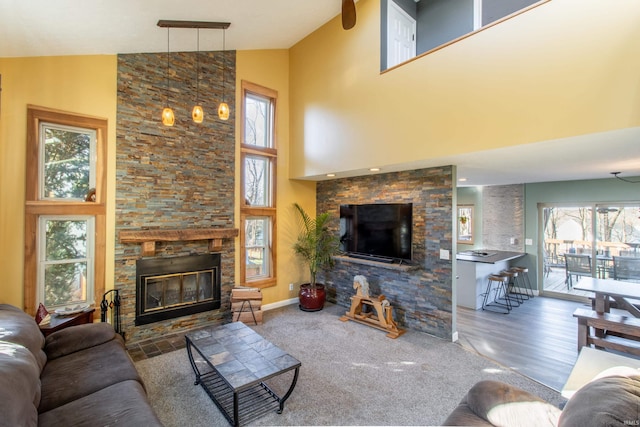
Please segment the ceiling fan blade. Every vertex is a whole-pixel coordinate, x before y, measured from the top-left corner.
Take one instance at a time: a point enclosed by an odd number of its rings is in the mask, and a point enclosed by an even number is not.
[[[356,17],[355,0],[342,0],[342,23],[343,29],[347,30],[353,28],[356,22]]]

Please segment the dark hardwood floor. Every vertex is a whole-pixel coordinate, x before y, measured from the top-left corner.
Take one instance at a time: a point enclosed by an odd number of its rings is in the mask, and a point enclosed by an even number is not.
[[[575,308],[586,305],[583,303],[539,296],[526,301],[507,314],[458,307],[457,316],[459,340],[460,344],[478,353],[558,391],[562,389],[577,358],[577,321],[572,315]]]

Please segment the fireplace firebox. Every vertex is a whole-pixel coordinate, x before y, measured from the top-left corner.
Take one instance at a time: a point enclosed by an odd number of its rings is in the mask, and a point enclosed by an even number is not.
[[[211,310],[219,309],[221,305],[221,291],[220,254],[193,255],[168,258],[139,259],[136,264],[136,312],[135,325],[137,326]]]

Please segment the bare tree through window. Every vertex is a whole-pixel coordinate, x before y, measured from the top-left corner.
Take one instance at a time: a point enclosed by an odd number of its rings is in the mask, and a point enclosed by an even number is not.
[[[241,281],[252,286],[270,286],[275,284],[275,243],[274,230],[276,221],[275,182],[277,153],[275,145],[275,108],[277,92],[243,81],[243,142],[241,150],[243,170],[242,175],[243,202],[241,206],[242,227],[241,232],[241,245],[244,267],[241,271]]]

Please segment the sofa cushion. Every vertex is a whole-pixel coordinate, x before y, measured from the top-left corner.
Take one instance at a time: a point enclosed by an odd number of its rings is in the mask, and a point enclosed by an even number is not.
[[[135,380],[141,382],[139,375],[121,340],[114,339],[105,343],[50,360],[46,365],[41,374],[42,394],[40,405],[38,409],[40,413],[45,412],[102,389],[119,382],[129,380]]]
[[[122,341],[121,336],[116,333],[111,325],[107,323],[92,323],[90,324],[79,325],[60,330],[50,335],[46,338],[44,350],[45,350],[48,360],[52,360],[72,353],[102,344],[114,339]]]
[[[43,350],[44,344],[44,337],[34,319],[30,316],[18,308],[8,304],[0,304],[0,340],[6,341],[22,345],[28,349],[33,355],[38,364],[39,369],[42,370],[46,362],[46,356]]]
[[[601,426],[624,425],[640,425],[640,376],[612,376],[595,380],[580,388],[567,403],[559,420],[559,426],[564,427],[593,425]]]
[[[516,387],[497,381],[484,380],[477,383],[469,390],[463,404],[468,406],[468,409],[479,417],[495,426],[515,427],[520,426],[531,426],[534,419],[536,426],[556,426],[561,412],[560,409],[534,395]],[[454,423],[455,420],[446,420]],[[465,411],[461,411],[463,416]]]
[[[0,341],[0,426],[33,426],[37,425],[38,414],[37,409],[40,399],[40,369],[33,354],[26,348],[18,344],[4,341]]]
[[[38,426],[81,426],[93,427],[98,425],[119,426],[162,426],[149,404],[145,392],[140,383],[131,380],[115,384],[39,415]]]

